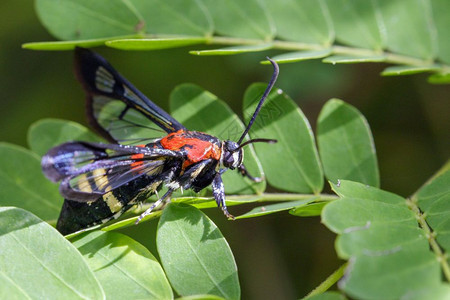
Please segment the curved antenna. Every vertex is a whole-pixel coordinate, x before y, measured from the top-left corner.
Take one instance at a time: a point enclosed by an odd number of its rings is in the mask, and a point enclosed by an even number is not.
[[[253,124],[256,117],[261,109],[262,105],[273,87],[277,79],[279,72],[279,68],[277,63],[268,57],[266,57],[271,63],[274,67],[274,71],[270,81],[260,100],[258,105],[251,119],[244,132],[241,136],[237,143],[237,144],[241,144],[241,143]]]
[[[239,145],[239,146],[235,151],[249,144],[259,142],[269,143],[270,144],[277,143],[277,140],[273,139],[258,138],[256,139],[252,139],[245,142]]]

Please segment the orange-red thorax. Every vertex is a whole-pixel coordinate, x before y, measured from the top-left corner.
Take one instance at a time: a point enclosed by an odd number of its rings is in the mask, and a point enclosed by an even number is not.
[[[193,132],[182,130],[176,131],[178,132],[171,133],[160,140],[160,144],[166,149],[171,150],[183,150],[183,149],[187,151],[187,160],[183,163],[183,167],[185,168],[193,164],[209,158],[216,160],[219,160],[221,155],[221,150],[219,146],[213,141],[214,137],[201,133],[197,132]],[[207,140],[208,136],[212,139]]]

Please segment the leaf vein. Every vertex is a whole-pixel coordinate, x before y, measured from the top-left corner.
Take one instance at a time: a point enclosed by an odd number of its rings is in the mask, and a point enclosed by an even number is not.
[[[142,287],[145,290],[149,292],[152,296],[156,297],[159,295],[156,295],[153,291],[149,289],[142,283],[134,277],[124,269],[123,269],[119,266],[116,264],[112,264],[114,268],[115,268],[125,275],[138,285]],[[112,261],[108,259],[110,258],[109,257],[105,255],[100,251],[96,252],[107,261],[110,262]]]
[[[76,289],[57,274],[52,270],[39,258],[24,244],[17,237],[14,232],[9,233],[15,241],[20,245],[22,246],[24,250],[30,254],[36,261],[54,277],[64,284],[65,285],[77,295],[81,298],[86,299],[90,299],[84,295],[80,294]]]
[[[196,259],[211,281],[218,289],[222,294],[225,298],[229,298],[229,297],[226,293],[216,281],[212,276],[203,262],[198,255],[194,248],[185,234],[184,230],[180,227],[180,225],[177,221],[176,224],[180,232],[194,255]]]

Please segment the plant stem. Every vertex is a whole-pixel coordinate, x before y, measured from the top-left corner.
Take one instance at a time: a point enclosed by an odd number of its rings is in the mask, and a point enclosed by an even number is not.
[[[436,240],[436,234],[432,230],[426,221],[426,213],[422,213],[418,207],[416,199],[412,198],[413,199],[407,199],[407,204],[410,208],[415,214],[418,222],[420,226],[424,231],[430,245],[433,251],[437,257],[440,263],[445,277],[447,281],[450,281],[450,267],[448,262],[446,253],[444,253],[439,245]]]
[[[317,201],[330,201],[338,199],[338,196],[329,194],[304,194],[282,193],[263,193],[258,195],[235,195],[227,196],[227,200],[239,201],[242,200],[255,199],[255,202],[283,201],[293,201],[298,200],[309,199],[317,196]]]
[[[291,201],[301,200],[315,198],[311,203],[337,200],[339,197],[335,195],[327,194],[305,194],[283,193],[263,193],[258,195],[231,195],[226,197],[227,200],[232,201],[231,205],[236,205],[250,203],[266,202]],[[173,202],[177,202],[177,199],[183,199],[179,202],[187,202],[195,206],[195,204],[204,203],[210,202],[212,207],[216,206],[214,197],[180,197],[171,199]],[[133,210],[133,213],[140,214],[152,205],[152,203],[146,203]],[[203,208],[207,208],[204,205]]]
[[[343,277],[346,266],[347,268],[348,262],[347,262],[342,265],[318,286],[302,299],[306,299],[312,296],[324,293],[325,292],[332,286],[341,278]]]
[[[431,60],[427,60],[414,57],[387,52],[381,49],[377,50],[373,49],[360,48],[332,45],[311,44],[280,40],[266,41],[254,39],[235,38],[231,37],[211,36],[213,37],[209,37],[208,44],[237,45],[255,45],[268,43],[272,44],[272,49],[278,49],[294,51],[319,50],[331,49],[332,54],[359,56],[385,56],[385,63],[390,63],[403,65],[420,66],[429,66],[431,65],[440,67],[442,72],[447,72],[450,68],[450,66],[445,64],[438,64]]]

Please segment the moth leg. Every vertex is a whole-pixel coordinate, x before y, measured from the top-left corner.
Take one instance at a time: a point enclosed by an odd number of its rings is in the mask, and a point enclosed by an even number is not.
[[[206,159],[204,160],[199,162],[194,165],[193,165],[178,178],[177,181],[180,186],[181,189],[185,189],[186,190],[192,188],[192,186],[200,177],[201,179],[204,172],[207,172],[210,168],[214,169],[215,168],[211,165],[214,165],[215,161],[211,159]],[[194,189],[195,191],[197,192],[199,191]]]
[[[228,212],[225,200],[225,195],[223,182],[221,178],[221,174],[219,171],[215,176],[212,183],[212,188],[214,197],[218,206],[223,212],[225,216],[229,219],[235,220],[235,217]]]
[[[167,200],[168,197],[169,199],[174,190],[173,189],[169,189],[163,196],[163,197],[159,199],[154,203],[144,212],[139,216],[135,223],[136,225],[146,216],[150,214],[153,210],[154,209]]]
[[[254,177],[249,174],[247,170],[243,164],[241,164],[238,168],[238,169],[242,176],[246,177],[253,181],[259,183],[257,182],[261,182],[265,179],[262,177]]]

